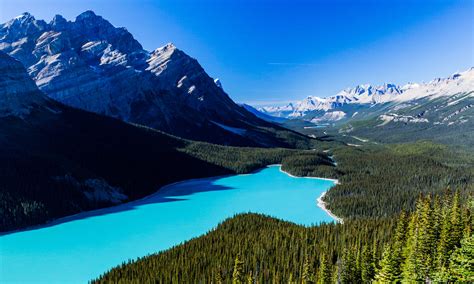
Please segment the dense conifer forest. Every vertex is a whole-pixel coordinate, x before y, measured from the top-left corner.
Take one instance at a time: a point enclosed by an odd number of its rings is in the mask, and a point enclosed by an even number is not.
[[[105,282],[118,280],[142,282],[175,283],[342,283],[415,281],[474,281],[473,270],[472,205],[467,202],[473,195],[473,158],[470,153],[456,151],[445,146],[428,142],[420,142],[409,144],[387,145],[375,145],[367,147],[344,147],[336,144],[331,148],[324,148],[332,144],[320,145],[319,151],[304,151],[281,157],[284,170],[300,176],[314,176],[338,178],[341,183],[330,190],[325,199],[333,213],[344,218],[344,224],[322,224],[307,228],[261,215],[249,214],[239,215],[224,222],[215,230],[167,251],[125,263],[102,276],[97,282]],[[236,160],[230,153],[223,152],[224,160]],[[212,147],[200,153],[213,152]]]
[[[325,199],[330,210],[336,215],[344,218],[371,217],[384,217],[399,213],[402,209],[412,211],[419,194],[440,193],[447,188],[458,189],[461,193],[474,192],[474,158],[472,153],[453,149],[443,145],[425,141],[417,143],[361,147],[338,147],[332,153],[338,165],[333,176],[339,179],[340,183],[329,191]],[[316,171],[309,174],[316,176],[321,176],[326,173],[318,171],[323,168],[318,166]]]
[[[342,283],[368,283],[373,281],[385,283],[403,281],[409,283],[429,281],[444,281],[465,282],[474,281],[474,250],[472,206],[457,190],[454,194],[448,191],[440,195],[426,195],[419,198],[414,213],[401,213],[391,218],[349,220],[342,224],[323,224],[312,227],[305,227],[260,215],[252,214],[245,214],[226,220],[214,230],[205,235],[163,252],[126,263],[113,269],[98,279],[93,283],[127,282],[142,283]]]

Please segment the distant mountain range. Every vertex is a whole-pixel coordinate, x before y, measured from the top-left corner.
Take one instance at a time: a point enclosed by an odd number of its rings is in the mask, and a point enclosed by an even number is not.
[[[291,103],[284,106],[270,106],[258,108],[259,112],[278,117],[295,118],[304,117],[314,112],[324,112],[324,114],[319,116],[314,117],[318,120],[336,121],[346,117],[346,113],[342,112],[345,106],[356,105],[371,107],[388,103],[404,103],[421,99],[433,99],[441,97],[448,97],[460,93],[470,92],[474,90],[474,67],[464,72],[457,73],[447,78],[438,78],[428,83],[410,83],[401,87],[397,85],[389,83],[381,86],[373,86],[369,84],[359,85],[354,88],[349,88],[341,91],[336,95],[325,98],[310,96],[304,100]],[[338,111],[338,115],[327,115],[327,113]],[[322,119],[322,115],[326,115],[327,119]],[[473,97],[471,94],[465,98]]]
[[[275,146],[290,147],[294,146],[293,141],[300,141],[307,138],[256,117],[244,108],[234,103],[223,89],[220,81],[209,77],[198,62],[172,44],[168,44],[151,52],[144,49],[125,28],[117,28],[90,10],[78,15],[74,21],[68,21],[58,14],[48,23],[42,20],[36,20],[30,13],[25,13],[5,23],[0,26],[0,50],[20,61],[27,69],[29,75],[48,97],[72,107],[155,128],[180,137],[223,144],[253,146]]]
[[[394,84],[385,84],[381,86],[361,85],[354,88],[346,89],[333,96],[325,98],[309,97],[302,101],[291,103],[285,106],[260,108],[259,111],[266,115],[289,119],[293,121],[300,120],[322,126],[335,129],[344,134],[360,135],[373,138],[385,142],[394,142],[413,141],[419,139],[429,139],[466,146],[474,146],[474,67],[463,72],[457,73],[446,78],[438,78],[426,83],[411,83],[401,87]]]

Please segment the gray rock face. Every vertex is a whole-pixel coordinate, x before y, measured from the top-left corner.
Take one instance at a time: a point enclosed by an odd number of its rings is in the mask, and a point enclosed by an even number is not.
[[[235,136],[213,122],[232,127],[247,128],[269,125],[233,102],[225,92],[214,83],[197,61],[170,44],[150,52],[146,51],[142,47],[125,28],[117,28],[90,10],[78,15],[74,21],[68,21],[58,14],[50,23],[36,19],[28,13],[23,14],[0,26],[0,49],[23,63],[41,91],[51,98],[73,107],[156,128],[183,137],[220,143],[229,144]]]

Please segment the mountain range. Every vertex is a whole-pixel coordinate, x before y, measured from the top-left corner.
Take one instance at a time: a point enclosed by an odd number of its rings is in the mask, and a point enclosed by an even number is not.
[[[375,139],[381,142],[399,142],[414,141],[418,139],[430,139],[445,143],[461,145],[465,147],[474,146],[474,67],[463,72],[457,73],[445,78],[438,78],[426,83],[410,83],[403,86],[392,84],[385,84],[381,86],[374,86],[367,84],[343,90],[334,96],[323,98],[311,96],[301,101],[278,107],[266,107],[257,109],[264,114],[277,117],[291,119],[293,126],[297,120],[317,125],[312,127],[305,124],[305,128],[324,127],[323,133],[335,132],[345,135],[349,134],[362,136]],[[305,130],[306,135],[318,136]],[[291,125],[287,121],[284,125]]]
[[[326,113],[340,110],[349,105],[356,105],[372,107],[389,103],[399,104],[422,99],[427,99],[431,100],[442,97],[449,97],[456,94],[469,92],[474,90],[474,67],[464,72],[456,73],[449,77],[445,78],[438,78],[433,80],[428,83],[411,83],[401,86],[389,83],[379,86],[373,86],[369,84],[358,85],[354,88],[348,88],[341,91],[335,95],[325,98],[310,96],[301,101],[293,102],[283,106],[270,106],[257,108],[260,112],[277,117],[294,118],[304,117],[312,112],[318,111],[322,111]],[[345,112],[340,115],[329,116],[328,121],[336,121],[346,117]],[[468,95],[465,99],[474,97],[472,95]]]
[[[91,11],[86,11],[70,21],[57,14],[49,23],[34,18],[31,14],[25,13],[0,25],[0,50],[20,61],[41,91],[54,100],[72,107],[116,118],[128,122],[148,126],[181,137],[223,144],[267,147],[272,146],[292,147],[295,140],[304,141],[305,137],[260,119],[232,101],[222,87],[221,82],[210,77],[196,60],[170,43],[151,52],[144,49],[140,43],[124,28],[117,28],[100,16]]]

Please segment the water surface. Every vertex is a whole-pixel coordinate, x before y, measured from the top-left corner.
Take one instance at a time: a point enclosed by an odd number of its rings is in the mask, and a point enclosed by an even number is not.
[[[327,213],[317,206],[316,199],[335,184],[331,180],[308,178],[294,178],[280,171],[280,166],[270,166],[260,171],[250,174],[185,181],[165,187],[155,194],[144,199],[110,208],[83,213],[62,219],[50,225],[26,231],[0,236],[0,283],[19,282],[50,283],[55,282],[66,283],[84,283],[126,260],[131,259],[169,248],[191,238],[201,235],[212,229],[221,221],[238,213],[251,212],[265,214],[304,225],[316,224],[324,221],[329,222],[333,220]]]

